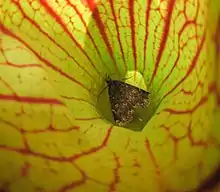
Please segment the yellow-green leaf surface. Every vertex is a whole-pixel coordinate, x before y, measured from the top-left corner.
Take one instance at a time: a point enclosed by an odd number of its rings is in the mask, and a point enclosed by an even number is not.
[[[220,3],[216,0],[103,0],[97,1],[81,0],[0,0],[0,191],[15,192],[103,192],[107,191],[128,192],[199,191],[220,166],[220,69],[219,65],[220,37]],[[132,73],[132,82],[142,82],[143,87],[151,92],[152,101],[146,114],[148,121],[141,132],[128,129],[117,127],[103,117],[97,106],[98,96],[107,73],[122,78]],[[212,187],[212,191],[220,191],[217,187]],[[107,109],[107,104],[102,102],[102,106]]]

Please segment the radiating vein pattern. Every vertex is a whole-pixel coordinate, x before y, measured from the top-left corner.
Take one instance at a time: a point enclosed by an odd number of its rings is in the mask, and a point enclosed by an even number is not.
[[[219,70],[219,56],[220,12],[215,5],[212,11],[209,6],[215,3],[211,0],[73,0],[5,0],[0,2],[0,191],[16,192],[25,191],[59,192],[102,191],[150,191],[154,192],[177,191],[195,191],[205,184],[212,175],[216,175],[220,163],[219,110],[220,101]],[[96,97],[101,84],[100,80],[108,74],[114,74],[122,77],[128,71],[138,71],[143,75],[147,88],[151,93],[157,109],[141,133],[115,127],[101,117],[96,108]]]

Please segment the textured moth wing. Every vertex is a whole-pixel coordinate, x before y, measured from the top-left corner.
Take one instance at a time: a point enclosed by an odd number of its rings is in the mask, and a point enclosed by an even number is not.
[[[114,120],[117,124],[121,126],[126,124],[132,121],[133,119],[133,115],[134,111],[132,105],[131,105],[126,101],[125,94],[125,83],[121,82],[117,80],[108,80],[107,82],[108,86],[108,90],[111,107]]]
[[[123,82],[116,80],[112,80],[108,77],[107,81],[109,97],[113,116],[116,123],[121,126],[127,124],[133,120],[134,110],[135,108],[142,107],[142,108],[148,106],[149,102],[150,102],[149,95],[150,93],[145,91],[141,89]]]
[[[127,84],[125,84],[125,96],[128,102],[135,108],[139,108],[139,107],[143,108],[148,106],[150,102],[150,93],[134,86]]]

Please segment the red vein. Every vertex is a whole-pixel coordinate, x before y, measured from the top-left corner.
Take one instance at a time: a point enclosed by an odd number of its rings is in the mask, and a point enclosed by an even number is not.
[[[134,14],[135,16],[134,9],[134,0],[129,0],[128,3],[129,8],[130,12],[129,10],[130,24],[131,33],[132,43],[133,56],[134,60],[134,71],[138,70],[137,69],[137,59],[136,46],[135,31],[135,25]]]
[[[81,128],[78,126],[72,126],[68,128],[64,129],[56,129],[51,125],[48,126],[48,128],[42,129],[30,130],[26,130],[23,128],[22,127],[20,128],[16,125],[9,121],[3,120],[5,119],[0,118],[0,122],[2,122],[4,124],[8,125],[8,126],[13,128],[15,130],[21,133],[22,134],[35,134],[49,132],[57,132],[61,133],[66,132],[70,132],[74,130],[75,131],[79,130]]]
[[[68,4],[72,7],[73,7],[73,8],[76,12],[83,24],[85,28],[89,28],[88,27],[86,23],[83,18],[83,16],[79,11],[75,5],[73,4],[68,0],[67,0]],[[89,30],[87,30],[87,34],[92,42],[102,62],[104,65],[104,61],[99,50],[97,45],[92,37],[92,36]],[[91,5],[92,8],[90,9],[94,9],[94,6],[96,5]],[[107,69],[106,63],[105,66]]]
[[[156,169],[157,174],[160,174],[159,167],[155,157],[150,146],[150,144],[148,140],[146,138],[145,145],[146,149],[149,154],[153,164],[154,164],[154,165]]]
[[[48,104],[63,105],[63,103],[56,99],[50,98],[35,97],[23,96],[12,95],[0,94],[0,102],[1,100],[10,101],[16,101],[24,103],[28,103],[43,104]]]
[[[99,117],[90,117],[86,118],[75,118],[75,120],[82,121],[88,121],[93,120],[102,119]]]
[[[33,156],[45,159],[61,162],[69,162],[74,161],[80,158],[91,154],[97,152],[102,149],[106,146],[110,137],[113,127],[112,125],[108,130],[106,135],[104,138],[104,139],[100,146],[94,147],[86,151],[82,152],[78,154],[73,154],[72,156],[68,157],[63,157],[65,156],[59,157],[49,156],[45,154],[37,152],[33,152],[28,149],[24,148],[25,149],[14,148],[16,147],[11,147],[3,145],[0,145],[0,150],[5,150],[14,152],[19,153],[24,155]]]
[[[195,67],[201,51],[205,41],[205,32],[204,32],[201,42],[198,48],[194,58],[193,59],[192,63],[187,71],[185,76],[166,94],[165,94],[161,100],[161,101],[170,94],[184,81],[189,75],[193,70]]]
[[[28,176],[29,170],[31,168],[31,164],[27,162],[25,162],[21,170],[21,176],[24,177]]]
[[[8,63],[0,63],[0,65],[5,65],[17,68],[30,68],[34,67],[35,69],[35,67],[40,68],[42,68],[42,65],[38,64],[14,64],[10,62],[6,62]]]
[[[91,11],[95,11],[93,10],[97,7],[96,6],[95,0],[80,0],[87,5],[90,9]]]
[[[83,48],[77,41],[70,32],[66,26],[66,25],[62,20],[60,16],[59,18],[59,14],[58,16],[53,9],[52,9],[47,1],[48,0],[41,1],[42,3],[42,4],[47,11],[52,17],[56,19],[57,22],[61,25],[64,30],[72,40],[83,53],[87,58],[90,62],[91,64],[98,74],[99,74],[99,72],[95,65],[94,64],[91,59]]]
[[[73,100],[85,102],[95,107],[94,104],[87,100],[86,99],[73,97],[71,96],[72,97],[68,96],[60,95],[60,97],[65,99],[68,100]]]
[[[61,70],[61,69],[53,65],[47,60],[43,58],[35,51],[26,43],[21,39],[13,33],[6,28],[1,22],[0,24],[0,28],[3,32],[9,36],[10,36],[16,39],[23,44],[29,49],[30,49],[37,58],[43,62],[44,62],[47,67],[51,68],[55,71],[62,75],[73,82],[79,85],[83,88],[87,90],[88,91],[89,91],[87,87],[80,82],[75,79]]]
[[[192,109],[184,110],[180,111],[172,109],[167,109],[169,108],[164,109],[164,111],[174,114],[182,114],[191,113],[195,111],[197,109],[202,105],[206,103],[208,99],[208,96],[206,96],[202,98],[197,105],[195,105]]]
[[[175,4],[175,0],[170,0],[172,1],[168,2],[167,17],[166,15],[165,24],[163,30],[163,32],[160,44],[160,48],[158,52],[154,69],[151,79],[149,83],[149,85],[151,85],[153,81],[158,70],[159,65],[162,55],[163,54],[166,43],[168,36],[170,26],[171,18],[173,10]]]
[[[38,28],[41,33],[43,34],[49,39],[57,46],[63,51],[72,59],[73,59],[74,62],[83,70],[93,79],[93,76],[84,68],[80,65],[78,61],[67,52],[62,46],[58,44],[44,31],[42,29],[36,22],[28,17],[27,16],[23,10],[20,4],[18,3],[20,2],[12,1],[19,9],[25,19],[26,19],[33,25],[37,28]]]
[[[117,64],[115,59],[113,55],[114,55],[113,52],[111,45],[105,32],[105,27],[103,23],[99,13],[98,10],[99,9],[95,9],[93,13],[93,16],[95,20],[100,33],[107,47],[109,53],[113,61],[116,72],[118,72],[119,73]]]
[[[117,157],[115,153],[113,153],[115,162],[116,162],[116,166],[113,172],[114,172],[114,179],[112,183],[111,182],[109,190],[110,192],[115,191],[117,191],[116,188],[117,183],[121,182],[120,181],[119,170],[121,166],[120,164],[120,160],[119,157]]]
[[[113,2],[112,0],[109,1],[112,12],[113,17],[115,22],[117,37],[119,43],[120,49],[122,55],[123,63],[124,61],[125,70],[127,70],[127,66],[125,61],[125,57],[121,41],[120,35],[119,28],[116,15],[115,12]]]
[[[153,0],[148,0],[148,4],[146,14],[145,21],[146,19],[145,30],[146,35],[145,33],[144,46],[144,61],[143,66],[144,64],[143,69],[144,72],[146,69],[146,63],[147,49],[147,45],[148,33],[149,33],[148,29],[149,25],[150,13],[150,9],[152,1]]]

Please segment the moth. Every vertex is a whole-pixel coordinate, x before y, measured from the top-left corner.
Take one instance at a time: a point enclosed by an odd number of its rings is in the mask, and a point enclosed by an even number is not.
[[[150,92],[145,91],[139,88],[121,81],[117,80],[113,80],[109,77],[107,77],[106,81],[108,89],[108,93],[111,106],[111,108],[114,120],[120,127],[129,123],[134,119],[134,115],[135,109],[139,108],[143,108],[148,106],[150,102]]]

